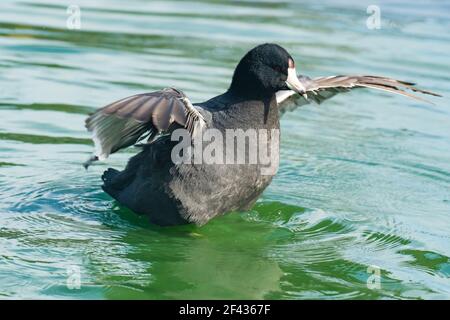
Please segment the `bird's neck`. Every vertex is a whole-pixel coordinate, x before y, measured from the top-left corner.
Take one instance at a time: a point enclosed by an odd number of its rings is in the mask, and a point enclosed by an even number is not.
[[[226,94],[233,96],[238,97],[245,100],[270,100],[275,93],[273,92],[269,92],[261,85],[255,81],[246,81],[234,79],[233,80]]]
[[[275,94],[262,96],[248,94],[240,95],[236,94],[236,92],[229,90],[220,97],[228,105],[227,112],[234,120],[233,121],[239,126],[251,128],[279,128],[279,114]]]

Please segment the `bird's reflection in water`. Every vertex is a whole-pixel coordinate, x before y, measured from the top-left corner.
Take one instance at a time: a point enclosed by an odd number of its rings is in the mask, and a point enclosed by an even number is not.
[[[280,292],[280,281],[283,273],[277,262],[268,258],[268,248],[275,244],[272,235],[275,228],[267,224],[247,221],[240,214],[232,214],[216,219],[201,227],[189,225],[173,227],[157,227],[148,225],[144,228],[136,228],[127,232],[120,241],[129,245],[124,256],[128,264],[146,266],[142,268],[135,268],[135,272],[112,276],[105,275],[102,282],[108,282],[106,293],[107,298],[120,299],[122,295],[132,296],[133,291],[148,299],[262,299],[271,293]],[[121,217],[142,225],[146,224],[131,214],[121,212]]]

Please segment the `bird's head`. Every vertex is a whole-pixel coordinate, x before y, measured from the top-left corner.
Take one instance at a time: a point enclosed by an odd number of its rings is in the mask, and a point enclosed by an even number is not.
[[[294,60],[288,52],[280,46],[275,44],[262,44],[249,51],[241,60],[236,67],[230,87],[230,90],[244,96],[263,97],[271,96],[278,91],[291,89],[303,95],[305,89],[297,77]]]

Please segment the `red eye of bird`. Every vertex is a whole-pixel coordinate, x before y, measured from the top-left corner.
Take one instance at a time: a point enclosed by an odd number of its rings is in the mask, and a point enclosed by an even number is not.
[[[278,72],[281,73],[285,73],[285,72],[282,67],[278,66],[274,66],[273,69]]]

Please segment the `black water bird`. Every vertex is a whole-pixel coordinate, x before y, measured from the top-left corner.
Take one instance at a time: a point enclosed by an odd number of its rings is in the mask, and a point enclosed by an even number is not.
[[[139,94],[120,100],[100,109],[86,119],[86,127],[93,135],[96,151],[85,164],[86,169],[93,161],[106,159],[110,154],[129,146],[139,144],[143,149],[131,158],[123,172],[109,168],[103,175],[103,189],[118,202],[139,214],[147,215],[152,223],[160,225],[173,225],[187,223],[204,224],[212,218],[233,211],[242,211],[250,209],[263,191],[270,183],[274,174],[262,174],[261,164],[204,164],[174,163],[171,153],[178,141],[172,141],[171,134],[178,128],[184,128],[193,138],[208,127],[224,132],[228,129],[279,130],[279,118],[286,111],[311,102],[320,103],[338,93],[361,87],[383,90],[423,101],[425,100],[405,90],[438,96],[434,93],[416,88],[413,83],[376,76],[331,76],[312,79],[306,76],[297,76],[294,60],[286,50],[275,44],[262,44],[250,50],[237,65],[229,89],[224,93],[205,102],[192,104],[185,94],[179,90],[170,88],[150,93]],[[246,148],[246,157],[250,156]]]

